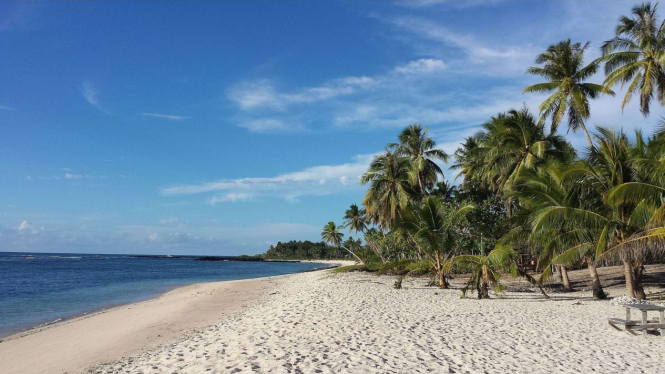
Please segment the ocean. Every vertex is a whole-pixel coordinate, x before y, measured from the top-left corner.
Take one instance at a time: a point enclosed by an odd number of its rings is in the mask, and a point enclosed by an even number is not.
[[[123,255],[28,253],[0,252],[0,338],[43,324],[53,323],[61,320],[110,307],[150,299],[179,286],[201,282],[235,280],[281,275],[305,271],[326,266],[321,264],[288,262],[215,261],[198,261],[195,257],[177,256],[141,256]]]

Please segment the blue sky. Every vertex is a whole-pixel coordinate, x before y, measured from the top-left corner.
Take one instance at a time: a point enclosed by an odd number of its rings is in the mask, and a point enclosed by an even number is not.
[[[539,81],[523,72],[547,46],[567,38],[591,44],[587,59],[598,57],[601,42],[612,37],[617,18],[629,12],[634,2],[429,1],[332,1],[0,2],[0,127],[0,251],[25,251],[228,255],[262,253],[270,244],[291,239],[319,240],[322,226],[331,219],[339,223],[348,205],[361,202],[364,188],[357,182],[370,160],[404,127],[417,122],[428,127],[434,138],[449,154],[486,119],[499,112],[526,105],[535,110],[543,96],[520,93],[525,86]],[[650,118],[641,118],[635,100],[620,112],[620,90],[617,98],[605,97],[593,102],[590,124],[642,129],[650,135],[663,109],[656,107]],[[583,135],[569,133],[568,138],[580,149],[585,145]]]

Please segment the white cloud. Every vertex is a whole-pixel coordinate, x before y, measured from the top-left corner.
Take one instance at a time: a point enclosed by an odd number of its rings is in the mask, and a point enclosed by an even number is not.
[[[422,17],[407,17],[389,18],[375,17],[400,29],[405,30],[423,39],[439,43],[443,46],[460,50],[466,58],[454,62],[457,71],[471,71],[478,74],[489,75],[523,74],[526,68],[541,50],[522,41],[519,45],[511,45],[489,46],[479,41],[472,35],[458,33]],[[482,65],[482,69],[472,69],[469,65]],[[455,55],[454,51],[445,55]],[[437,48],[430,48],[430,53]]]
[[[0,110],[19,111],[18,110],[18,109],[4,105],[0,105]]]
[[[428,74],[444,70],[448,67],[446,65],[443,61],[436,59],[419,59],[421,60],[412,61],[405,65],[396,67],[394,72],[405,74]]]
[[[77,174],[67,173],[63,176],[67,179],[79,179],[83,178],[83,175]]]
[[[358,89],[367,88],[376,82],[372,77],[346,77],[330,81],[320,86],[304,88],[293,92],[281,92],[277,91],[273,82],[269,80],[261,80],[253,82],[243,82],[231,88],[228,93],[228,98],[239,106],[240,109],[245,111],[260,108],[267,108],[277,110],[284,110],[289,106],[294,104],[311,103],[333,98],[338,96],[352,94]]]
[[[224,179],[213,182],[175,186],[163,188],[161,192],[165,195],[172,195],[193,194],[226,191],[226,195],[213,197],[210,202],[213,204],[218,202],[246,200],[257,197],[272,196],[292,200],[302,196],[313,195],[317,196],[337,193],[360,188],[359,179],[361,175],[365,173],[372,158],[373,154],[355,156],[353,162],[337,165],[324,165],[311,167],[300,171],[279,175],[275,177],[255,177],[235,179]]]
[[[210,201],[211,206],[221,202],[233,202],[252,199],[255,196],[251,193],[241,192],[236,192],[234,193],[228,193],[222,196],[213,196]]]
[[[166,114],[152,113],[139,113],[139,115],[149,117],[178,121],[190,119],[191,117],[187,116],[177,115]]]
[[[288,132],[304,130],[304,127],[296,120],[287,120],[272,118],[260,118],[258,119],[244,119],[240,121],[239,126],[247,129],[252,132],[256,132],[260,133],[267,132]]]
[[[99,92],[95,86],[90,80],[87,80],[82,83],[80,87],[80,91],[84,99],[90,104],[100,110],[107,113],[109,112],[100,104],[99,99]]]
[[[18,233],[27,233],[34,234],[38,233],[38,229],[37,231],[27,220],[23,220],[19,225],[17,229]]]

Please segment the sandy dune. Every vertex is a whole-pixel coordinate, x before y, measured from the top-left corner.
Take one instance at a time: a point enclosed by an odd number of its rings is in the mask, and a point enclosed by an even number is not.
[[[423,287],[424,281],[411,279],[404,282],[407,289],[397,290],[392,289],[393,278],[358,274],[333,275],[317,272],[289,276],[280,281],[278,290],[230,318],[170,344],[138,356],[97,366],[90,370],[96,373],[450,373],[662,373],[665,338],[657,336],[637,337],[613,330],[606,322],[606,318],[623,315],[623,308],[588,299],[588,294],[555,295],[551,301],[544,301],[538,293],[508,293],[494,300],[461,299],[459,290],[441,290]]]

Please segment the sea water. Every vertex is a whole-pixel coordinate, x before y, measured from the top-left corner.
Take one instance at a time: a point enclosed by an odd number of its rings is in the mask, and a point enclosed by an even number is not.
[[[283,262],[226,261],[200,261],[192,257],[110,255],[23,253],[0,252],[0,338],[4,337],[41,324],[46,324],[117,305],[150,299],[179,286],[201,282],[246,279],[295,273],[322,267],[322,264]]]

